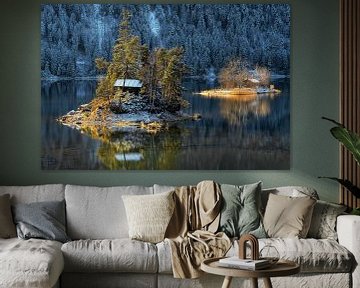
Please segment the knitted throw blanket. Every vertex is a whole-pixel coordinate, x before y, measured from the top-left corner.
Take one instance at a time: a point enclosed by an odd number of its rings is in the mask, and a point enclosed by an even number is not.
[[[170,245],[172,253],[172,264],[173,274],[175,278],[199,278],[202,274],[200,267],[202,261],[209,258],[224,256],[231,246],[231,242],[224,232],[220,232],[216,233],[219,224],[221,205],[221,191],[219,185],[212,181],[201,181],[196,187],[192,186],[186,186],[178,187],[175,191],[175,211],[166,231],[165,236]]]

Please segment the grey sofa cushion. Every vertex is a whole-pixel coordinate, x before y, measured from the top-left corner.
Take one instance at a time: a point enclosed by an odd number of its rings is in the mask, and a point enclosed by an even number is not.
[[[37,238],[65,242],[70,240],[66,233],[65,222],[65,202],[64,201],[55,201],[37,202],[25,204],[14,204],[13,209],[14,221],[16,225],[18,236],[23,239]]]
[[[64,200],[65,185],[61,184],[48,184],[44,185],[24,186],[0,186],[0,195],[9,194],[11,199],[11,204],[22,203],[27,203],[47,201],[59,201]]]
[[[128,238],[128,227],[125,209],[122,199],[122,195],[134,195],[153,194],[153,187],[133,186],[105,187],[104,188],[88,186],[67,185],[65,189],[67,224],[67,233],[71,239],[105,239]]]
[[[0,287],[16,287],[20,288],[25,287],[53,287],[57,281],[63,269],[64,265],[63,256],[61,252],[61,243],[54,241],[36,239],[24,240],[16,238],[10,239],[0,239]]]
[[[65,272],[118,272],[141,273],[156,273],[158,267],[156,245],[149,243],[135,240],[125,239],[114,239],[112,240],[107,239],[103,240],[81,240],[68,242],[63,245],[61,249],[63,253],[65,261]]]

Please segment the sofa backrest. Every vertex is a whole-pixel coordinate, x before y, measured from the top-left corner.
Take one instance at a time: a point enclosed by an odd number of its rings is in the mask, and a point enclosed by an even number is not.
[[[175,190],[176,188],[176,186],[172,186],[162,185],[154,184],[153,186],[154,194],[164,193]]]
[[[103,187],[84,186],[70,185],[66,185],[65,190],[66,209],[67,221],[67,233],[71,239],[105,239],[128,238],[128,227],[125,209],[122,198],[123,195],[136,195],[153,194],[153,187],[135,186]]]
[[[47,201],[59,201],[64,200],[65,194],[64,192],[66,187],[62,184],[47,184],[45,185],[23,186],[0,186],[0,195],[10,194],[11,198],[11,204],[23,203],[27,203]]]

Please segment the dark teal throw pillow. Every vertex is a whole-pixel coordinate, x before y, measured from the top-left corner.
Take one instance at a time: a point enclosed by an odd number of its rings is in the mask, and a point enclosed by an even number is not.
[[[252,234],[258,238],[266,238],[266,233],[263,227],[260,212],[261,181],[257,183],[240,186],[224,184],[221,185],[221,189],[223,200],[220,218],[219,231],[225,232],[230,237],[239,237],[245,234]]]

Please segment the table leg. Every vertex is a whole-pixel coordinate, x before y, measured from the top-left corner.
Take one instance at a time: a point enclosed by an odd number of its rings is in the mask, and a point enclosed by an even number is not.
[[[222,288],[229,288],[232,280],[232,277],[230,276],[225,276],[222,286]]]
[[[258,279],[256,278],[251,278],[252,283],[252,287],[254,288],[258,288]]]
[[[270,278],[266,277],[267,278],[263,278],[265,286],[265,288],[273,288]]]

